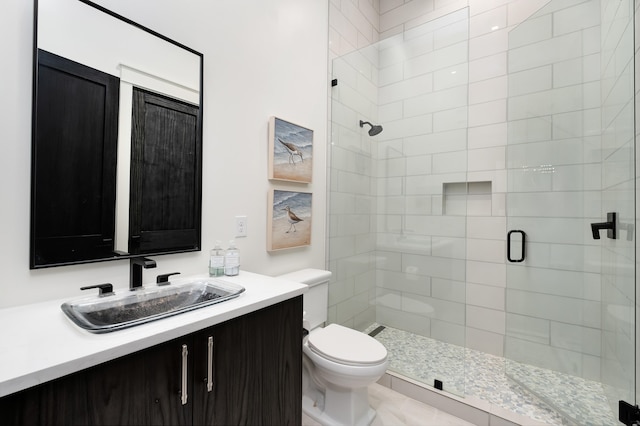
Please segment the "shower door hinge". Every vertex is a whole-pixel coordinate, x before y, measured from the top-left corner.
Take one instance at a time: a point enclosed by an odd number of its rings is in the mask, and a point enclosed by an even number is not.
[[[628,426],[635,426],[640,425],[640,408],[636,405],[632,405],[624,401],[620,400],[619,403],[619,421]]]

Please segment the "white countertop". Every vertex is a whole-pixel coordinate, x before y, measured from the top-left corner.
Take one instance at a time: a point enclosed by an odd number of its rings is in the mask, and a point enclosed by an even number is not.
[[[179,337],[269,306],[302,294],[306,291],[307,285],[252,273],[241,271],[238,276],[213,278],[243,286],[246,290],[237,298],[217,304],[122,330],[101,334],[95,334],[82,329],[72,323],[60,309],[60,305],[70,298],[8,308],[0,310],[0,397],[58,378],[63,376]],[[188,280],[209,278],[207,274],[170,280],[177,283]]]

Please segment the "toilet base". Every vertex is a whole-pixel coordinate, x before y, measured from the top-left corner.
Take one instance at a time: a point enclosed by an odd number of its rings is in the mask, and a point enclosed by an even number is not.
[[[368,426],[372,423],[376,416],[376,412],[369,406],[368,399],[368,388],[354,389],[344,389],[328,388],[322,391],[310,385],[303,394],[302,403],[303,412],[312,419],[325,426],[342,426],[346,425],[361,426]],[[325,411],[325,404],[330,409]]]

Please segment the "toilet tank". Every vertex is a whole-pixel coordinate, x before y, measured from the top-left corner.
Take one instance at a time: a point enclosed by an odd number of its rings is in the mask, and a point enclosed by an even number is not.
[[[304,269],[279,276],[278,278],[284,279],[305,284],[309,286],[309,290],[303,294],[303,304],[305,315],[305,321],[309,321],[309,330],[313,329],[321,325],[327,321],[328,299],[328,291],[329,283],[332,273],[329,271],[317,269]]]

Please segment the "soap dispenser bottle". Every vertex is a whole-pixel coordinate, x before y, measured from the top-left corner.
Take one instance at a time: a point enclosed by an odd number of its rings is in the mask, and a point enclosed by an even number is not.
[[[209,274],[212,277],[216,277],[224,275],[224,265],[225,255],[224,251],[220,245],[220,241],[216,241],[214,248],[210,251]]]
[[[240,262],[239,252],[235,245],[235,240],[230,240],[228,248],[224,257],[224,275],[229,276],[233,276],[238,275]]]

